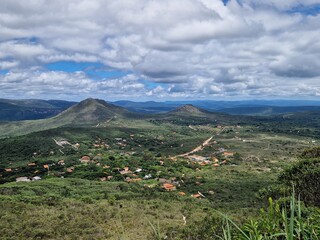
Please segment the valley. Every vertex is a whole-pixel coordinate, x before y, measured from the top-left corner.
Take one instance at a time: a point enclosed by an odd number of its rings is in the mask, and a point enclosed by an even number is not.
[[[273,188],[279,184],[278,176],[286,169],[300,160],[303,150],[318,147],[317,124],[308,126],[309,131],[304,131],[302,116],[292,116],[281,124],[286,126],[280,132],[273,117],[266,118],[242,116],[234,116],[218,113],[214,113],[187,105],[164,114],[140,115],[95,99],[87,99],[52,118],[32,121],[12,122],[1,125],[0,154],[0,207],[3,214],[0,223],[0,234],[7,239],[51,239],[51,237],[68,239],[104,239],[187,239],[192,235],[187,229],[196,229],[203,225],[207,218],[217,217],[216,210],[226,213],[241,224],[249,217],[258,217],[260,208],[266,207],[269,194],[275,194]],[[15,228],[10,228],[12,222],[15,222]],[[21,235],[14,235],[16,230]]]

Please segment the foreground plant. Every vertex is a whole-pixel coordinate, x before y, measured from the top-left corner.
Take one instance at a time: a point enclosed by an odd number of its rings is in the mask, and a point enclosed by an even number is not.
[[[318,240],[320,237],[320,217],[319,210],[316,210],[313,214],[309,214],[307,210],[302,211],[303,205],[299,198],[296,202],[294,190],[289,200],[289,205],[287,208],[284,201],[282,205],[280,201],[275,202],[269,197],[269,206],[267,211],[261,209],[261,213],[260,217],[254,220],[251,219],[242,226],[238,225],[227,216],[222,214],[225,221],[223,228],[223,234],[217,237],[223,240],[229,240],[233,239],[244,240],[294,240],[296,239],[301,240]]]

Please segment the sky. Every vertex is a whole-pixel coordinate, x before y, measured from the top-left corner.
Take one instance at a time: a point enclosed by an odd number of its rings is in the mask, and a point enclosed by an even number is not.
[[[154,101],[200,99],[223,100],[258,99],[320,99],[320,0],[166,0],[27,0],[0,0],[0,98],[17,98],[81,100],[90,97],[112,100]]]

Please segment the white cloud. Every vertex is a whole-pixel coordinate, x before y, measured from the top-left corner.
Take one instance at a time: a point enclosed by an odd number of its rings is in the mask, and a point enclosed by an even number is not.
[[[224,97],[233,96],[246,97],[262,95],[266,97],[271,96],[296,96],[310,94],[318,97],[319,90],[312,91],[300,86],[310,86],[314,89],[319,89],[320,65],[319,58],[320,44],[317,40],[320,33],[319,19],[320,15],[309,16],[299,12],[289,13],[293,8],[308,7],[319,4],[319,0],[289,0],[285,1],[271,0],[230,0],[226,6],[219,0],[164,0],[160,1],[144,0],[66,0],[45,1],[41,0],[20,1],[16,0],[1,0],[0,5],[0,70],[9,70],[8,74],[0,76],[0,88],[3,96],[14,96],[14,88],[24,96],[46,96],[46,90],[54,97],[71,96],[76,98],[78,90],[82,95],[100,94],[111,98],[118,94],[119,98],[152,97],[166,98],[175,97]],[[84,72],[72,73],[45,71],[43,64],[56,61],[99,62],[106,66],[130,73],[127,78],[91,80]],[[152,89],[144,85],[148,81],[153,82]]]

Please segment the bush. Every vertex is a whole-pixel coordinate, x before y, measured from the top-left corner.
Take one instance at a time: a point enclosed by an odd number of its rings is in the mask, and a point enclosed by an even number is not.
[[[294,185],[297,193],[305,203],[316,206],[320,207],[320,159],[313,159],[309,160],[303,160],[299,162],[283,172],[279,177],[280,182],[284,183],[288,186]]]
[[[320,227],[320,215],[319,211],[309,212],[305,209],[300,201],[296,201],[295,196],[293,191],[291,198],[289,198],[288,207],[283,206],[283,202],[274,202],[270,197],[269,202],[269,206],[267,210],[262,210],[259,217],[255,219],[249,219],[246,223],[241,226],[238,225],[225,215],[222,214],[225,220],[225,223],[223,227],[223,234],[217,238],[227,240],[235,239],[244,240],[283,240],[306,239],[319,239]]]

